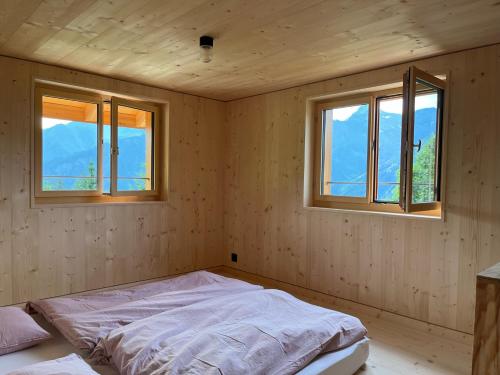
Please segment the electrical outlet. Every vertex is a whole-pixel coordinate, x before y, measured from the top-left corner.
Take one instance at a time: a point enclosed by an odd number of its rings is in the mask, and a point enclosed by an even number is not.
[[[238,255],[235,253],[231,253],[231,261],[236,263],[238,258]]]

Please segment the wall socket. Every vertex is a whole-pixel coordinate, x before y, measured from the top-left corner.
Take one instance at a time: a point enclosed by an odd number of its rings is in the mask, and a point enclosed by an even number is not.
[[[238,255],[235,253],[231,253],[231,261],[236,263],[238,258]]]

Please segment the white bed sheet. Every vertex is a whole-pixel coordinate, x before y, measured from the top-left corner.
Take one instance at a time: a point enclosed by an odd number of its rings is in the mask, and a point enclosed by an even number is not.
[[[357,371],[366,361],[369,355],[369,339],[365,338],[348,347],[340,350],[324,354],[317,357],[306,367],[297,373],[297,375],[351,375]]]

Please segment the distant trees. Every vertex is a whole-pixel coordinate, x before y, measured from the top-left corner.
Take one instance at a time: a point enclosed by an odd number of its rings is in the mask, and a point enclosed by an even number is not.
[[[96,169],[93,161],[90,161],[88,165],[88,176],[75,178],[76,177],[55,177],[54,175],[55,180],[51,181],[45,176],[43,180],[43,191],[60,191],[65,190],[88,191],[96,190],[97,186]],[[120,184],[119,190],[129,190],[142,191],[146,190],[146,182],[144,179],[146,176],[146,163],[144,163],[139,177],[135,179],[123,178],[117,177]],[[71,186],[72,180],[75,183]]]
[[[64,185],[63,181],[59,179],[60,180],[52,181],[52,182],[47,180],[45,177],[43,180],[43,184],[42,189],[45,191],[53,191],[62,190],[64,189]]]
[[[422,147],[422,149],[417,154],[413,167],[413,176],[412,199],[414,203],[430,202],[434,201],[435,160],[435,141],[436,143],[435,134],[429,138],[429,139]]]
[[[434,201],[435,158],[435,135],[432,135],[424,144],[421,149],[416,155],[414,154],[413,176],[412,193],[412,202],[417,203],[430,202]],[[399,184],[392,189],[392,201],[399,201]],[[398,169],[396,175],[397,180],[399,180],[400,173],[400,169]]]
[[[50,182],[46,176],[43,179],[42,189],[45,191],[51,191],[74,190],[96,190],[97,184],[96,173],[96,169],[94,163],[90,160],[88,167],[88,177],[82,177],[78,178],[72,187],[68,186],[65,182],[71,182],[71,177],[54,177],[58,178]]]
[[[96,176],[96,172],[94,164],[91,160],[88,166],[89,177],[87,177],[81,178],[77,180],[74,186],[74,190],[96,190],[97,186]]]
[[[137,180],[133,180],[132,184],[135,186],[135,190],[138,191],[145,191],[146,189],[146,180],[142,179],[135,179]],[[146,173],[147,163],[145,162],[143,163],[141,163],[141,170],[139,173],[140,178],[144,178],[146,177]]]

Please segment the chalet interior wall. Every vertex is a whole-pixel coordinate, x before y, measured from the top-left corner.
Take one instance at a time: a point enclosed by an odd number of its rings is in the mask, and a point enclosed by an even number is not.
[[[0,305],[19,303],[30,298],[47,297],[178,273],[222,264],[221,246],[223,242],[223,193],[219,187],[219,181],[223,180],[224,103],[40,64],[0,56]],[[168,203],[159,203],[35,209],[30,209],[30,169],[31,85],[32,75],[39,77],[131,95],[158,98],[170,102],[170,183]]]
[[[359,214],[344,214],[303,208],[304,128],[306,98],[384,84],[401,78],[406,64],[235,101],[223,103],[31,62],[0,57],[0,305],[20,302],[29,298],[46,297],[172,274],[226,263],[234,267],[433,323],[471,333],[473,324],[475,273],[500,261],[500,104],[500,45],[418,61],[415,65],[435,73],[450,72],[452,79],[448,144],[446,222],[440,222]],[[30,165],[31,75],[133,95],[161,98],[170,102],[170,195],[167,203],[34,209],[29,208]],[[231,250],[240,254],[237,265],[228,261]]]
[[[376,215],[339,213],[303,208],[304,154],[304,131],[306,98],[375,86],[400,80],[407,65],[401,65],[230,102],[227,111],[227,163],[225,177],[225,236],[226,264],[247,271],[472,334],[474,318],[475,273],[500,261],[500,44],[419,61],[414,64],[433,73],[451,73],[450,114],[448,130],[447,153],[446,222],[389,217]],[[232,250],[238,253],[238,263],[231,263],[229,255]]]

